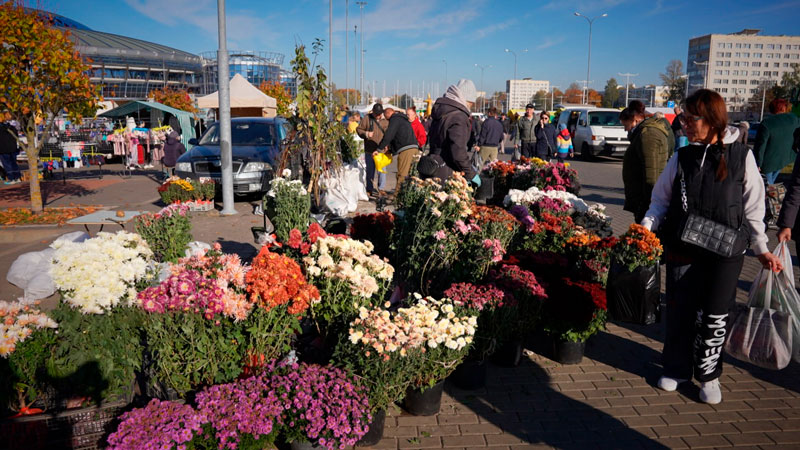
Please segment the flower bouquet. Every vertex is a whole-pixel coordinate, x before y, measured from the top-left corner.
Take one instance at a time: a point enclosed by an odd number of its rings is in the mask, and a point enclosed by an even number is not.
[[[352,239],[371,242],[374,247],[374,253],[382,257],[387,258],[392,262],[392,256],[390,247],[391,243],[391,236],[394,228],[395,216],[393,212],[386,211],[383,212],[367,214],[358,214],[353,218],[353,222],[350,229],[350,235]]]
[[[611,249],[611,265],[609,270],[607,288],[610,317],[617,320],[640,324],[651,324],[658,321],[660,313],[660,278],[659,262],[663,249],[657,237],[645,227],[633,223]]]
[[[372,417],[366,388],[356,384],[344,370],[334,367],[303,364],[283,363],[271,365],[262,377],[268,381],[269,393],[273,392],[285,404],[278,418],[280,439],[287,443],[296,442],[308,442],[329,450],[339,449],[355,445],[358,440],[367,433]]]
[[[522,340],[524,335],[539,326],[542,306],[547,297],[545,290],[539,283],[534,273],[523,269],[516,265],[501,264],[500,266],[490,271],[486,279],[504,293],[505,298],[512,299],[515,304],[508,308],[513,311],[516,307],[516,317],[510,322],[508,336],[513,340]]]
[[[185,254],[185,249],[192,238],[191,231],[191,223],[187,214],[189,206],[185,204],[172,204],[155,213],[148,213],[137,216],[134,220],[135,230],[146,241],[153,252],[156,260],[160,262],[175,262]]]
[[[567,240],[565,247],[565,252],[570,261],[573,270],[577,278],[586,280],[599,282],[605,284],[609,270],[611,249],[617,244],[617,238],[613,237],[608,237],[602,238],[595,234],[587,231],[577,230],[574,235]]]
[[[212,204],[215,196],[215,183],[213,179],[209,178],[202,178],[199,180],[194,180],[189,178],[183,179],[176,176],[172,176],[165,181],[158,189],[158,191],[163,203],[167,205],[178,203]]]
[[[343,237],[328,236],[317,239],[312,245],[309,255],[302,259],[309,279],[320,291],[320,300],[312,304],[310,309],[319,331],[326,335],[337,332],[344,332],[349,322],[357,315],[359,306],[374,306],[383,302],[394,273],[394,268],[378,256],[372,254],[373,247],[369,241],[362,242]]]
[[[548,286],[548,296],[543,309],[543,327],[556,341],[577,342],[584,342],[591,336],[604,329],[607,316],[605,288],[599,283],[562,278]]]
[[[285,243],[290,239],[289,233],[292,229],[303,230],[308,226],[311,206],[310,196],[301,180],[288,180],[292,173],[288,169],[283,172],[282,177],[276,177],[271,181],[270,188],[265,199],[265,211],[275,228],[275,233],[279,241]]]
[[[46,389],[37,373],[44,368],[51,349],[55,341],[55,334],[52,330],[58,327],[57,323],[36,308],[34,303],[24,301],[12,302],[0,301],[0,386],[0,414],[5,413],[6,406],[21,415],[34,414],[43,410],[32,406],[40,399],[42,391]]]
[[[392,238],[392,248],[399,266],[400,279],[405,280],[411,290],[419,290],[425,294],[429,291],[433,282],[444,278],[458,258],[459,243],[458,239],[445,239],[444,233],[455,229],[456,222],[466,220],[472,212],[471,188],[460,174],[455,174],[442,185],[430,179],[424,181],[414,177],[409,178],[398,195],[395,228]]]
[[[499,160],[495,160],[484,166],[482,173],[486,176],[494,178],[494,196],[492,200],[492,204],[501,203],[503,199],[508,193],[509,189],[511,188],[512,180],[516,172],[518,165],[512,162]]]
[[[108,449],[113,450],[138,450],[148,448],[158,449],[189,448],[211,448],[202,445],[208,440],[203,437],[205,433],[203,428],[206,422],[206,418],[189,405],[152,399],[145,407],[134,409],[121,415],[118,429],[108,437]]]
[[[465,309],[477,317],[477,331],[469,359],[476,361],[483,361],[495,351],[498,345],[508,342],[515,331],[517,313],[516,300],[492,284],[478,285],[470,283],[454,283],[444,294],[457,305]]]
[[[543,190],[551,190],[566,191],[577,194],[580,189],[580,185],[578,181],[577,171],[569,167],[569,163],[547,162],[537,158],[533,158],[530,160],[523,160],[521,166],[512,181],[512,187],[516,189],[527,189],[531,187],[536,187]]]
[[[543,201],[537,206],[534,215],[528,207],[521,205],[512,206],[509,210],[511,214],[519,220],[522,225],[521,230],[514,245],[516,249],[534,253],[563,253],[564,246],[575,231],[574,224],[571,217],[567,215],[563,209],[557,209],[553,207],[546,209],[541,207],[541,203],[552,203],[551,206],[560,204],[558,200]]]

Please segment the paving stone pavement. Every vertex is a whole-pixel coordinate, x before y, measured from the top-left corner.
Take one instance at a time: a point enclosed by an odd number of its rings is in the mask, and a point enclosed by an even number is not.
[[[483,448],[514,450],[545,448],[572,449],[685,448],[800,449],[800,365],[793,362],[783,371],[769,371],[726,357],[722,379],[723,403],[712,406],[699,402],[697,383],[684,383],[677,392],[667,393],[656,388],[655,384],[661,372],[660,356],[663,345],[664,325],[638,326],[609,322],[608,329],[588,340],[584,361],[577,365],[561,365],[549,359],[550,351],[542,338],[528,340],[522,364],[514,368],[503,368],[490,363],[487,387],[476,391],[462,391],[447,383],[440,413],[429,417],[413,417],[399,408],[388,414],[384,438],[374,449]],[[594,162],[574,162],[583,184],[581,196],[588,201],[605,203],[616,235],[623,233],[632,221],[632,215],[622,210],[621,162],[619,158],[603,158]],[[760,265],[754,257],[748,255],[739,282],[738,301],[746,300],[747,290]],[[771,246],[777,243],[771,230]]]

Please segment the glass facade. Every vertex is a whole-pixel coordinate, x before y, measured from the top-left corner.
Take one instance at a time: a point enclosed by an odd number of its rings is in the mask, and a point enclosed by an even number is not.
[[[285,71],[281,67],[284,60],[284,54],[272,52],[256,52],[228,50],[229,73],[230,77],[239,74],[246,78],[250,83],[257,87],[264,81],[275,81],[286,85]],[[210,94],[218,90],[218,75],[217,52],[212,51],[201,53],[203,64],[203,83],[202,94]],[[292,86],[287,86],[291,90]],[[293,90],[296,91],[296,85]]]

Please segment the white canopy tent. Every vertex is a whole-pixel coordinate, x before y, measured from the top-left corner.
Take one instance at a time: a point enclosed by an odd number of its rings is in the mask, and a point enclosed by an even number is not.
[[[359,105],[352,108],[352,110],[359,112],[362,116],[371,112],[373,107],[377,102],[366,105]],[[404,109],[393,105],[388,103],[383,104],[384,109],[391,108],[396,111],[404,111]]]
[[[230,95],[231,117],[276,117],[276,113],[277,103],[275,99],[265,94],[249,82],[241,74],[237,74],[230,80]],[[219,92],[214,93],[198,98],[197,101],[198,107],[202,109],[207,108],[219,109]]]

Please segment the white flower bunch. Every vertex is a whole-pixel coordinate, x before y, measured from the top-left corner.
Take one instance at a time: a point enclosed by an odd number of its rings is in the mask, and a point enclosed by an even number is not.
[[[363,242],[347,238],[330,236],[320,238],[312,245],[311,254],[303,259],[307,273],[311,279],[322,277],[341,280],[347,283],[353,295],[365,298],[370,298],[392,279],[395,269],[387,262],[376,255],[371,254],[374,248],[370,241]]]
[[[57,323],[39,310],[31,307],[31,302],[21,300],[17,302],[10,302],[0,301],[0,357],[7,357],[15,350],[17,346],[28,338],[36,329],[51,328],[58,328]]]
[[[55,251],[50,268],[50,273],[55,285],[62,293],[64,300],[78,308],[85,314],[103,314],[123,300],[135,301],[137,292],[134,287],[135,282],[145,276],[153,255],[145,240],[138,234],[121,231],[117,233],[100,232],[95,237],[79,243],[66,241],[54,242],[51,246]]]
[[[280,177],[276,177],[271,181],[270,188],[267,195],[274,198],[280,193],[284,193],[287,189],[291,193],[300,196],[306,196],[308,193],[303,184],[302,180],[287,180],[291,175],[291,171],[288,169],[284,169]]]
[[[456,315],[456,309],[452,301],[448,299],[437,300],[431,297],[423,297],[415,292],[416,303],[412,307],[398,309],[398,313],[406,318],[408,322],[423,336],[423,340],[429,349],[434,349],[442,345],[449,349],[459,351],[472,343],[477,326],[477,317],[472,315],[460,316]]]
[[[580,213],[585,213],[589,210],[589,206],[586,202],[575,195],[566,191],[551,190],[547,191],[541,190],[534,186],[524,191],[511,189],[504,200],[505,206],[516,205],[527,205],[535,202],[545,197],[559,200],[565,203],[569,209],[570,214],[577,212]]]

